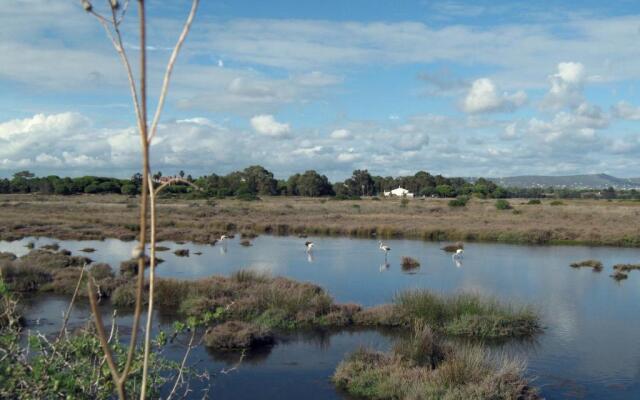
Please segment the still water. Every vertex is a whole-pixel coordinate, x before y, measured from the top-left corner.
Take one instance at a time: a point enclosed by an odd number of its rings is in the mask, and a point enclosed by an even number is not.
[[[463,262],[456,264],[450,255],[440,250],[441,244],[407,240],[385,241],[392,249],[387,259],[375,240],[340,238],[307,238],[261,236],[252,240],[252,247],[241,246],[237,238],[216,246],[188,244],[159,243],[172,249],[157,255],[165,260],[156,270],[159,276],[192,279],[215,274],[228,274],[246,268],[315,283],[326,289],[338,302],[355,302],[366,306],[389,302],[398,291],[413,288],[426,288],[443,293],[470,291],[517,303],[534,305],[541,313],[546,330],[533,343],[509,343],[498,349],[525,357],[528,363],[527,373],[546,398],[625,399],[640,397],[640,271],[631,271],[628,280],[617,283],[609,275],[613,264],[640,262],[640,249],[573,246],[525,246],[490,244],[466,244]],[[235,371],[214,378],[213,390],[217,398],[297,398],[303,395],[310,398],[344,398],[331,385],[328,378],[344,355],[360,345],[387,348],[392,339],[378,331],[295,335],[266,352],[252,355]],[[57,241],[61,246],[75,253],[88,246],[98,250],[88,256],[97,261],[110,263],[117,270],[119,263],[129,255],[133,244],[114,240],[99,241]],[[45,327],[59,320],[68,300],[49,298],[31,300],[29,317]],[[217,371],[235,364],[234,359],[201,349],[193,355],[199,366]],[[0,251],[10,251],[18,255],[26,253],[25,244],[33,240],[38,247],[53,240],[28,238],[20,241],[0,243]],[[587,269],[574,269],[567,266],[572,262],[591,258],[601,260],[606,267],[600,274]],[[423,266],[409,273],[403,272],[400,266],[400,256],[410,256],[418,259]],[[75,312],[76,321],[86,317],[88,310],[80,305]],[[305,240],[312,240],[316,243],[312,255],[305,253]],[[172,250],[190,249],[191,257],[176,257]]]

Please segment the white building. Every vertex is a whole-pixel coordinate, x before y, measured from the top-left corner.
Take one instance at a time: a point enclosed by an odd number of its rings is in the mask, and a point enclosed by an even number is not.
[[[399,187],[390,191],[384,191],[383,193],[385,197],[397,196],[398,197],[404,197],[413,198],[414,194],[410,192],[406,189]]]

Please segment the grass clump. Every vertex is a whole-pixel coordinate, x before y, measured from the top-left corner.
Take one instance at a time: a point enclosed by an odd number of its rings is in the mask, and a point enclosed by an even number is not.
[[[179,257],[189,257],[189,249],[178,249],[174,251],[174,254]]]
[[[495,206],[497,210],[507,210],[512,209],[512,207],[510,203],[507,200],[503,199],[499,199],[495,202]]]
[[[252,244],[250,240],[248,239],[244,239],[240,241],[240,245],[247,247],[252,246]]]
[[[617,264],[613,266],[614,271],[627,272],[634,270],[640,270],[640,264]]]
[[[331,379],[337,387],[356,397],[379,400],[394,399],[516,399],[530,400],[539,398],[536,390],[530,387],[528,383],[523,377],[524,363],[510,359],[493,360],[481,346],[451,346],[439,341],[426,328],[421,332],[416,332],[405,344],[397,345],[393,352],[383,353],[362,348],[355,351],[339,364]]]
[[[559,200],[554,200],[549,203],[552,206],[560,206],[565,204],[565,203]]]
[[[531,199],[525,204],[530,205],[539,205],[541,204],[541,200],[539,199]]]
[[[224,350],[248,349],[266,345],[274,344],[274,337],[271,332],[255,324],[239,321],[228,321],[221,324],[208,328],[203,337],[204,344],[208,347]]]
[[[401,266],[403,270],[411,270],[420,267],[420,263],[417,259],[407,256],[402,256],[401,259]]]
[[[460,249],[464,249],[464,245],[462,242],[458,242],[454,244],[450,244],[446,245],[443,247],[441,249],[446,252],[455,252]]]
[[[518,308],[500,303],[493,299],[487,299],[475,294],[461,294],[446,296],[433,294],[425,290],[413,290],[404,292],[396,296],[395,303],[397,310],[407,322],[415,320],[432,325],[434,329],[444,332],[451,335],[492,339],[497,339],[513,337],[525,337],[532,336],[540,330],[539,318],[530,308]]]
[[[594,272],[598,272],[602,271],[603,267],[603,263],[597,260],[590,259],[572,263],[569,265],[573,268],[592,268]]]
[[[624,272],[619,270],[615,270],[610,276],[611,277],[615,280],[619,282],[620,281],[628,279],[628,274]]]
[[[158,252],[162,252],[170,250],[170,248],[165,246],[156,246],[155,251]]]
[[[92,253],[96,251],[96,249],[94,248],[84,248],[79,251],[87,253]]]

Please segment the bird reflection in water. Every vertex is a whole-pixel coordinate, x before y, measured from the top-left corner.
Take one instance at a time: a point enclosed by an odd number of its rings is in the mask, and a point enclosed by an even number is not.
[[[307,252],[307,260],[309,263],[313,263],[314,261],[314,256],[312,252]]]
[[[384,272],[388,270],[390,268],[390,264],[389,263],[385,261],[385,263],[384,263],[379,266],[379,270],[380,272]]]
[[[225,255],[227,252],[227,247],[225,243],[224,245],[219,247],[220,251],[221,256],[222,255]]]
[[[454,263],[457,268],[461,268],[463,265],[462,260],[460,259],[453,259]]]

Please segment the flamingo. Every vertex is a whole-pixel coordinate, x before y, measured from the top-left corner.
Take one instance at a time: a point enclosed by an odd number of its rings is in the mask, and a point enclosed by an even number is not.
[[[306,250],[307,252],[311,252],[314,246],[314,243],[311,241],[307,241],[305,242]]]
[[[388,253],[391,249],[389,246],[385,244],[381,241],[379,241],[379,246],[380,250],[381,250],[385,252],[385,260],[387,259],[387,255]]]

